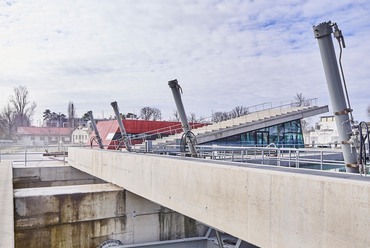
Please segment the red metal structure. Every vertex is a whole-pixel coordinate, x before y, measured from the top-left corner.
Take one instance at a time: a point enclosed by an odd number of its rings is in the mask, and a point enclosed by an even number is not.
[[[128,135],[131,140],[132,144],[140,144],[146,140],[152,140],[174,134],[183,132],[180,122],[160,121],[138,120],[134,120],[126,119],[122,121]],[[103,142],[104,147],[107,147],[107,149],[116,149],[119,144],[120,134],[121,136],[119,126],[116,120],[108,120],[106,121],[101,121],[97,123],[97,129],[98,129]],[[204,123],[190,123],[192,128],[196,128],[201,127],[207,125]],[[120,148],[125,147],[122,143]]]

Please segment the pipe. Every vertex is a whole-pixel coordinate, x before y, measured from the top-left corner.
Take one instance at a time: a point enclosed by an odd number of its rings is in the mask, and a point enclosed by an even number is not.
[[[92,111],[89,111],[87,112],[91,121],[91,124],[96,136],[98,144],[100,149],[104,149],[104,146],[98,130],[94,119]]]
[[[126,150],[130,152],[132,151],[131,144],[122,121],[119,111],[118,105],[116,101],[115,101],[111,103],[111,107],[112,106],[115,113],[116,118],[118,122],[120,128],[121,138],[123,141],[125,145]]]
[[[321,23],[318,25],[313,27],[315,37],[318,41],[321,56],[326,79],[331,101],[333,111],[335,115],[335,119],[340,141],[342,142],[342,149],[347,172],[359,173],[359,167],[357,161],[357,154],[355,144],[355,140],[351,125],[351,121],[348,114],[352,111],[347,105],[339,70],[331,35],[333,32],[333,25],[330,21]]]
[[[168,82],[169,87],[171,88],[177,109],[181,122],[183,130],[185,135],[186,143],[188,144],[190,152],[192,157],[197,157],[197,152],[195,146],[196,141],[195,136],[191,133],[191,129],[189,124],[187,118],[183,104],[181,97],[180,91],[181,87],[178,83],[177,79]]]

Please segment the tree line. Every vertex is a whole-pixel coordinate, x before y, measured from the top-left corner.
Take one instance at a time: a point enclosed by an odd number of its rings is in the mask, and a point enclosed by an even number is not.
[[[30,94],[27,88],[23,86],[14,87],[13,95],[10,96],[7,105],[0,111],[0,139],[14,139],[18,127],[26,127],[31,126],[33,120],[32,119],[37,105],[36,102],[30,100]],[[47,108],[43,113],[44,126],[51,127],[65,127],[74,128],[81,123],[86,123],[89,119],[87,112],[80,117],[76,117],[76,109],[74,103],[70,101],[68,104],[67,115],[61,112],[54,112]],[[157,121],[162,120],[162,116],[161,112],[158,108],[146,106],[146,107],[141,108],[139,116],[133,113],[121,114],[122,119],[137,119]],[[219,122],[249,114],[248,108],[244,106],[236,106],[230,111],[226,112],[218,111],[213,113],[211,119],[212,122]],[[307,106],[311,103],[304,97],[302,93],[297,93],[294,98],[296,106]],[[195,113],[191,113],[187,117],[189,122],[196,123],[204,123],[206,118],[201,116],[197,117]],[[180,120],[177,110],[173,110],[173,116],[175,121],[180,121]],[[370,107],[369,105],[368,110],[370,116]],[[111,115],[110,119],[115,119]]]

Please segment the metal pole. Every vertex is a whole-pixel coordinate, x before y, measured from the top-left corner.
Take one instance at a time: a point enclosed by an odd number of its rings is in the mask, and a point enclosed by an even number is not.
[[[27,146],[25,146],[25,166],[27,166]]]
[[[100,150],[101,149],[104,149],[104,146],[98,130],[94,119],[92,111],[89,111],[87,112],[91,121],[91,124],[93,129],[95,133],[96,139],[97,137],[97,141],[99,145]]]
[[[330,22],[325,22],[313,27],[315,37],[318,41],[321,56],[329,92],[332,105],[332,109],[335,115],[336,126],[337,126],[339,137],[342,143],[342,149],[347,172],[359,173],[359,168],[357,162],[357,155],[356,148],[350,143],[351,135],[353,135],[352,131],[351,122],[348,113],[353,111],[347,107],[346,99],[344,93],[335,52],[331,35],[333,32],[333,24]]]
[[[66,150],[64,145],[63,147],[63,164],[67,163],[66,162]]]
[[[218,243],[219,247],[221,248],[225,247],[223,245],[223,242],[219,234],[218,230],[215,229],[216,236]]]
[[[192,156],[193,157],[197,157],[197,154],[195,146],[196,141],[194,135],[192,135],[185,111],[181,97],[180,90],[181,88],[176,79],[168,82],[168,84],[172,91],[175,102],[177,109],[182,125],[183,130],[185,134],[186,142],[188,144],[190,152]]]
[[[116,101],[115,101],[111,103],[111,107],[112,106],[115,113],[116,118],[118,122],[120,128],[121,138],[122,138],[125,145],[127,151],[131,152],[132,151],[131,144],[122,121],[119,111],[118,105]]]

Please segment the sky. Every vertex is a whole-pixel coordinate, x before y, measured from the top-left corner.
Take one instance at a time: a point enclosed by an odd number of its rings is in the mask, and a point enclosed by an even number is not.
[[[163,120],[173,118],[172,112],[177,108],[167,81],[177,79],[183,90],[182,97],[187,114],[194,113],[198,116],[208,117],[217,111],[229,111],[236,106],[252,106],[268,102],[275,104],[291,102],[297,93],[301,93],[307,98],[318,98],[317,105],[331,105],[317,41],[313,35],[312,26],[328,21],[336,22],[343,33],[347,46],[344,50],[342,61],[354,117],[358,121],[370,120],[366,110],[370,102],[370,0],[339,0],[335,1],[281,0],[276,1],[264,0],[227,0],[223,1],[203,0],[106,0],[6,0],[0,2],[0,109],[5,106],[14,88],[20,85],[27,87],[30,93],[30,100],[37,103],[33,124],[38,125],[42,122],[42,114],[46,109],[67,114],[68,102],[73,101],[78,117],[91,109],[97,119],[114,115],[110,102],[117,101],[121,113],[140,113],[141,108],[148,106],[161,109]]]

